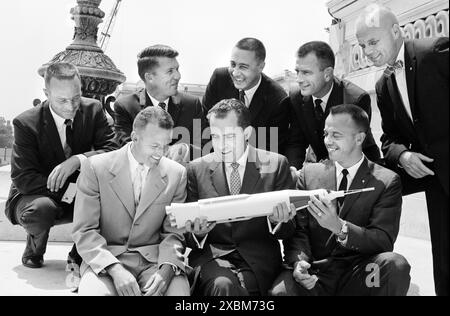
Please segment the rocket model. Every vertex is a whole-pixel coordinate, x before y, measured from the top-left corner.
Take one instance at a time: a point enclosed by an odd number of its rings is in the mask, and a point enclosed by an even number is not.
[[[294,204],[297,211],[307,208],[311,196],[325,196],[332,200],[352,194],[356,194],[364,192],[373,191],[374,187],[365,189],[346,191],[328,191],[323,189],[307,191],[297,190],[287,190],[254,194],[244,194],[206,199],[191,203],[174,203],[166,207],[166,213],[169,217],[172,226],[181,229],[185,227],[187,221],[193,222],[197,218],[206,217],[209,222],[224,223],[229,222],[244,221],[256,217],[264,217],[272,215],[274,207],[278,204],[285,202],[287,205]]]

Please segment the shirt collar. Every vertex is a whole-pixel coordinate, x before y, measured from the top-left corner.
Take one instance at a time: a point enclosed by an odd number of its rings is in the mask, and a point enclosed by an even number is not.
[[[239,167],[245,167],[248,159],[249,149],[249,145],[247,145],[247,147],[243,155],[235,162],[239,164]],[[231,167],[231,164],[233,163],[228,162],[224,164],[227,166],[225,167]]]
[[[254,95],[261,84],[262,80],[262,76],[261,74],[258,82],[257,85],[256,85],[252,88],[248,90],[244,90],[246,96],[250,104],[252,100]]]
[[[400,50],[398,55],[396,61],[402,61],[404,65],[405,61],[405,42],[403,42],[403,43]]]
[[[342,170],[346,169],[348,170],[350,179],[353,179],[363,162],[365,158],[365,157],[363,154],[361,160],[356,163],[356,164],[349,168],[345,168],[341,166],[338,162],[335,162],[336,170],[336,175],[338,179],[342,172]]]
[[[135,158],[131,150],[132,146],[132,143],[129,143],[127,152],[130,168],[131,174],[133,175],[136,171],[138,167],[140,164]],[[144,167],[144,172],[147,173],[148,173],[149,169],[149,167],[145,165],[143,165]]]
[[[322,100],[322,106],[324,109],[324,111],[326,107],[330,96],[333,90],[334,86],[334,82],[333,81],[331,88],[327,94],[324,97],[320,98],[319,98],[312,96],[314,105],[316,103],[314,102],[318,99]]]
[[[52,107],[49,103],[49,106],[52,116],[57,127],[57,128],[61,128],[64,124],[65,123],[65,119],[56,114],[52,108]]]
[[[148,95],[151,101],[154,106],[158,106],[161,102],[152,97],[148,91],[147,90],[147,95]],[[170,97],[168,98],[164,101],[162,102],[165,103],[166,107],[166,110],[169,104]]]

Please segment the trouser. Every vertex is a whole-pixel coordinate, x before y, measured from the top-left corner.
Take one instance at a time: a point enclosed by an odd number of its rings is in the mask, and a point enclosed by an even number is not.
[[[78,294],[82,296],[117,296],[118,294],[112,279],[108,274],[102,273],[98,275],[83,261],[81,268],[81,280],[79,285]],[[158,270],[158,264],[149,262],[138,252],[128,252],[118,256],[118,260],[120,261],[124,268],[128,270],[135,278],[141,290],[143,291],[150,279]],[[165,296],[188,296],[190,291],[189,284],[186,277],[183,273],[182,275],[174,277],[171,281],[165,294]]]
[[[317,273],[318,280],[315,287],[308,291],[292,277],[293,270],[284,270],[275,281],[273,286],[269,293],[275,296],[329,296],[333,295],[342,296],[406,296],[410,283],[410,266],[403,256],[393,253],[383,253],[372,257],[356,261],[351,264],[341,264],[338,262],[333,263],[326,269]]]
[[[433,177],[429,182],[425,191],[427,203],[431,240],[432,245],[433,265],[435,288],[436,294],[439,296],[448,296],[449,294],[449,239],[449,196],[445,192],[437,177]]]
[[[67,222],[73,222],[73,204],[69,205],[57,202],[46,196],[31,195],[21,197],[15,205],[14,214],[16,221],[24,228],[27,233],[27,242],[23,257],[24,258],[36,256],[42,256],[45,254],[50,230],[57,222],[63,219]],[[71,252],[72,257],[79,257],[74,246]]]
[[[234,252],[222,257],[214,259],[204,264],[200,267],[200,271],[194,292],[194,295],[203,296],[259,296],[260,292],[255,274],[247,263],[236,250]]]

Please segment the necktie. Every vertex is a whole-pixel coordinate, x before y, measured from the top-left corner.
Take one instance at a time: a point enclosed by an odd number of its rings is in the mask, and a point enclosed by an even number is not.
[[[316,99],[315,102],[315,107],[314,107],[316,119],[320,126],[321,124],[322,126],[324,119],[324,112],[322,106],[323,101],[320,99]]]
[[[136,208],[139,204],[143,187],[144,183],[144,173],[145,167],[141,164],[140,163],[136,169],[136,171],[135,176],[133,182],[133,186],[135,201]]]
[[[395,62],[394,65],[388,65],[383,73],[385,77],[390,77],[391,75],[396,73],[396,71],[402,70],[404,66],[404,65],[403,61],[399,60]]]
[[[160,102],[159,105],[163,110],[166,110],[166,104],[164,102]]]
[[[66,143],[64,147],[64,151],[66,158],[67,158],[71,157],[73,148],[73,135],[72,120],[67,119],[64,123],[66,127],[65,133],[66,135]]]
[[[245,91],[243,90],[239,90],[239,100],[245,105],[246,105],[245,96]]]
[[[342,176],[343,176],[338,190],[341,191],[347,191],[348,181],[347,175],[349,174],[348,170],[347,169],[343,169],[342,172]],[[344,202],[345,197],[340,197],[342,198],[338,198],[338,203],[339,209],[341,209]]]
[[[241,181],[240,176],[238,171],[239,165],[238,163],[232,163],[231,166],[233,170],[232,170],[230,178],[230,191],[231,195],[237,195],[240,193],[241,187]]]

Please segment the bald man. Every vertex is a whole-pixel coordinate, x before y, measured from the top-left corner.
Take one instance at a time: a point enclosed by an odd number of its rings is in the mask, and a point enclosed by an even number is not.
[[[378,5],[371,5],[366,8],[356,22],[356,35],[365,55],[378,67],[387,65],[385,72],[376,85],[377,100],[382,119],[383,134],[381,139],[383,151],[387,166],[395,170],[401,175],[406,194],[422,191],[426,193],[431,235],[436,295],[449,295],[449,289],[449,118],[449,37],[404,40],[397,18],[389,9]]]

